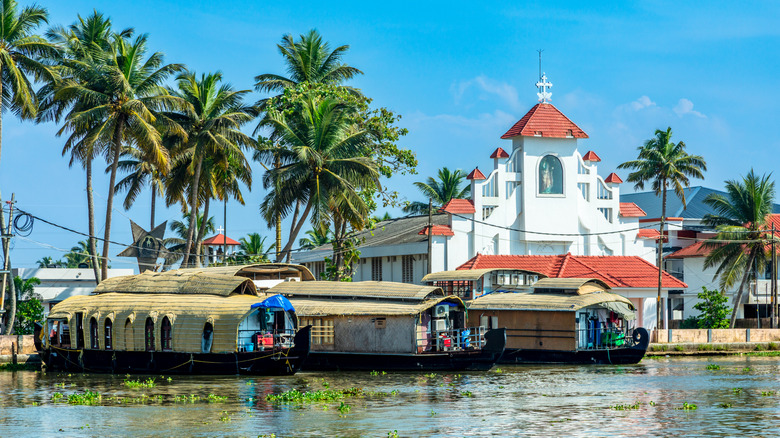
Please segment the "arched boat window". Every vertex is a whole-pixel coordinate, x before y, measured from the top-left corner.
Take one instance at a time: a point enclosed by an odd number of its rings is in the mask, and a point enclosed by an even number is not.
[[[132,319],[128,318],[125,323],[124,335],[125,341],[125,351],[132,351],[134,348],[134,334],[131,320]]]
[[[213,326],[211,323],[207,322],[204,326],[202,340],[202,353],[209,353],[211,352],[213,336]]]
[[[96,318],[92,317],[90,321],[90,349],[99,349],[99,331],[98,324]]]
[[[164,351],[172,351],[172,329],[170,321],[166,315],[163,320],[161,326],[161,349]]]
[[[147,317],[145,325],[145,347],[146,351],[155,351],[154,328],[154,323],[151,317]]]
[[[104,323],[105,349],[108,350],[113,350],[113,345],[112,338],[113,340],[112,326],[112,322],[110,318],[106,318]]]

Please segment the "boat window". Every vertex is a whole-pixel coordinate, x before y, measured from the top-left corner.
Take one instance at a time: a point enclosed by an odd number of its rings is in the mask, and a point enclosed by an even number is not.
[[[213,328],[212,324],[207,322],[204,326],[202,340],[202,353],[209,353],[211,352],[213,336]]]
[[[172,350],[172,329],[169,317],[165,316],[162,322],[161,329],[161,349],[164,351],[168,351]]]
[[[334,320],[332,317],[328,318],[310,318],[302,317],[300,322],[302,327],[309,325],[311,325],[311,343],[317,345],[330,345],[334,344]]]
[[[128,318],[125,323],[124,335],[125,339],[125,351],[132,351],[134,348],[134,333],[132,323],[130,318]]]
[[[145,347],[146,351],[155,351],[154,328],[154,323],[151,317],[147,317],[145,325]]]
[[[105,347],[106,350],[112,350],[113,348],[112,337],[113,339],[112,332],[112,322],[110,318],[106,318],[104,325]]]
[[[83,349],[85,345],[84,336],[83,317],[83,313],[76,313],[76,349]]]
[[[99,330],[97,320],[93,317],[90,321],[90,349],[99,349]]]

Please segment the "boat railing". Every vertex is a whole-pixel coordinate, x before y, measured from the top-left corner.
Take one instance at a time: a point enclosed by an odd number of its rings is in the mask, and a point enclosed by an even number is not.
[[[604,350],[629,347],[633,346],[634,343],[632,335],[633,330],[627,327],[592,327],[594,328],[576,329],[577,350]]]
[[[239,351],[259,351],[270,350],[274,348],[290,348],[294,347],[294,340],[296,332],[294,329],[286,329],[282,330],[265,331],[249,330],[238,330],[239,342]]]
[[[467,328],[433,331],[425,336],[417,339],[417,345],[424,351],[451,351],[474,350],[483,348],[485,344],[485,334],[487,330],[484,326]]]

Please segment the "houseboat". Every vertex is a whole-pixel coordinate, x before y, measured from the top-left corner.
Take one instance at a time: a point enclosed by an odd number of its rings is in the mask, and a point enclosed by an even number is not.
[[[258,295],[258,284],[268,287],[285,281],[314,280],[307,268],[288,265],[252,265],[217,268],[185,269],[160,273],[148,272],[138,275],[107,279],[97,286],[93,295],[71,297],[54,306],[35,341],[44,362],[49,369],[82,372],[228,374],[282,375],[295,373],[307,357],[310,345],[310,327],[298,328],[295,310],[285,296]]]
[[[635,309],[630,300],[610,291],[609,286],[601,280],[584,278],[542,278],[527,287],[513,290],[506,288],[495,292],[483,294],[468,302],[468,324],[489,328],[507,328],[507,346],[499,363],[530,363],[631,364],[639,362],[645,354],[649,341],[648,331],[641,327],[635,327]]]
[[[498,361],[504,349],[506,340],[505,330],[466,326],[466,310],[463,300],[454,296],[447,296],[437,287],[388,282],[314,282],[284,282],[273,287],[267,292],[286,296],[294,306],[301,325],[312,325],[312,342],[309,357],[304,366],[304,370],[488,370]]]

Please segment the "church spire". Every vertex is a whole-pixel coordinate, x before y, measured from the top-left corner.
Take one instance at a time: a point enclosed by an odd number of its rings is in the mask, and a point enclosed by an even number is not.
[[[546,90],[554,85],[547,81],[546,74],[542,72],[542,54],[543,50],[539,49],[538,51],[539,55],[539,73],[540,75],[539,80],[536,84],[538,90],[537,95],[540,103],[550,103],[552,93]]]

